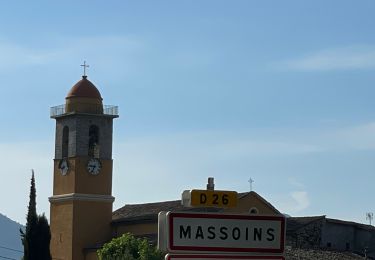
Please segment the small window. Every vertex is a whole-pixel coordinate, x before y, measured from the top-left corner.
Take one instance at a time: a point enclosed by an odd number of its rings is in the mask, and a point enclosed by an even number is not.
[[[349,251],[350,249],[350,243],[347,242],[346,245],[346,250]]]
[[[251,209],[250,207],[249,213],[252,214],[258,214],[259,212],[257,208],[256,207],[252,207]]]
[[[88,154],[89,156],[98,158],[99,156],[99,128],[95,125],[91,125],[89,129],[89,149]]]
[[[327,248],[331,248],[331,242],[328,242],[327,244]]]
[[[68,157],[69,140],[69,128],[68,126],[64,126],[63,130],[62,143],[62,157],[64,158]]]

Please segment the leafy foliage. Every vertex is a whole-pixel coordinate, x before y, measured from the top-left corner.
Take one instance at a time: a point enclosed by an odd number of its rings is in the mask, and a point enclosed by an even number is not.
[[[160,260],[164,259],[164,254],[155,247],[149,244],[149,242],[145,239],[136,238],[130,233],[126,233],[120,237],[112,239],[112,240],[104,245],[102,249],[98,250],[98,255],[100,260]]]

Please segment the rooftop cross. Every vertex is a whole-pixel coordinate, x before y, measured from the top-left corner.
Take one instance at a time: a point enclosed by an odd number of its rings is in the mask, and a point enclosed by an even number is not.
[[[248,181],[250,185],[250,191],[252,191],[252,184],[254,181],[251,177]]]
[[[86,68],[90,67],[88,66],[90,65],[86,65],[86,61],[85,60],[83,65],[79,65],[83,67],[84,71],[83,77],[86,77]]]

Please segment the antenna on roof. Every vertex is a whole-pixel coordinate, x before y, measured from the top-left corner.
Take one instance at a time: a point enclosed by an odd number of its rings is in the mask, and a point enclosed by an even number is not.
[[[373,221],[374,216],[373,212],[367,212],[366,215],[366,220],[370,220],[369,221],[370,226],[372,223],[372,219]]]
[[[254,181],[251,177],[248,181],[250,185],[250,193],[252,190],[252,185],[254,182]]]

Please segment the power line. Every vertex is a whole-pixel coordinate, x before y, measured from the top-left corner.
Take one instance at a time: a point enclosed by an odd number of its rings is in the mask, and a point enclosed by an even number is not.
[[[0,246],[0,248],[6,249],[12,251],[23,253],[23,251],[18,250],[6,247],[2,246]]]
[[[2,256],[0,256],[0,258],[5,259],[13,260],[17,260],[18,259],[6,257]]]

